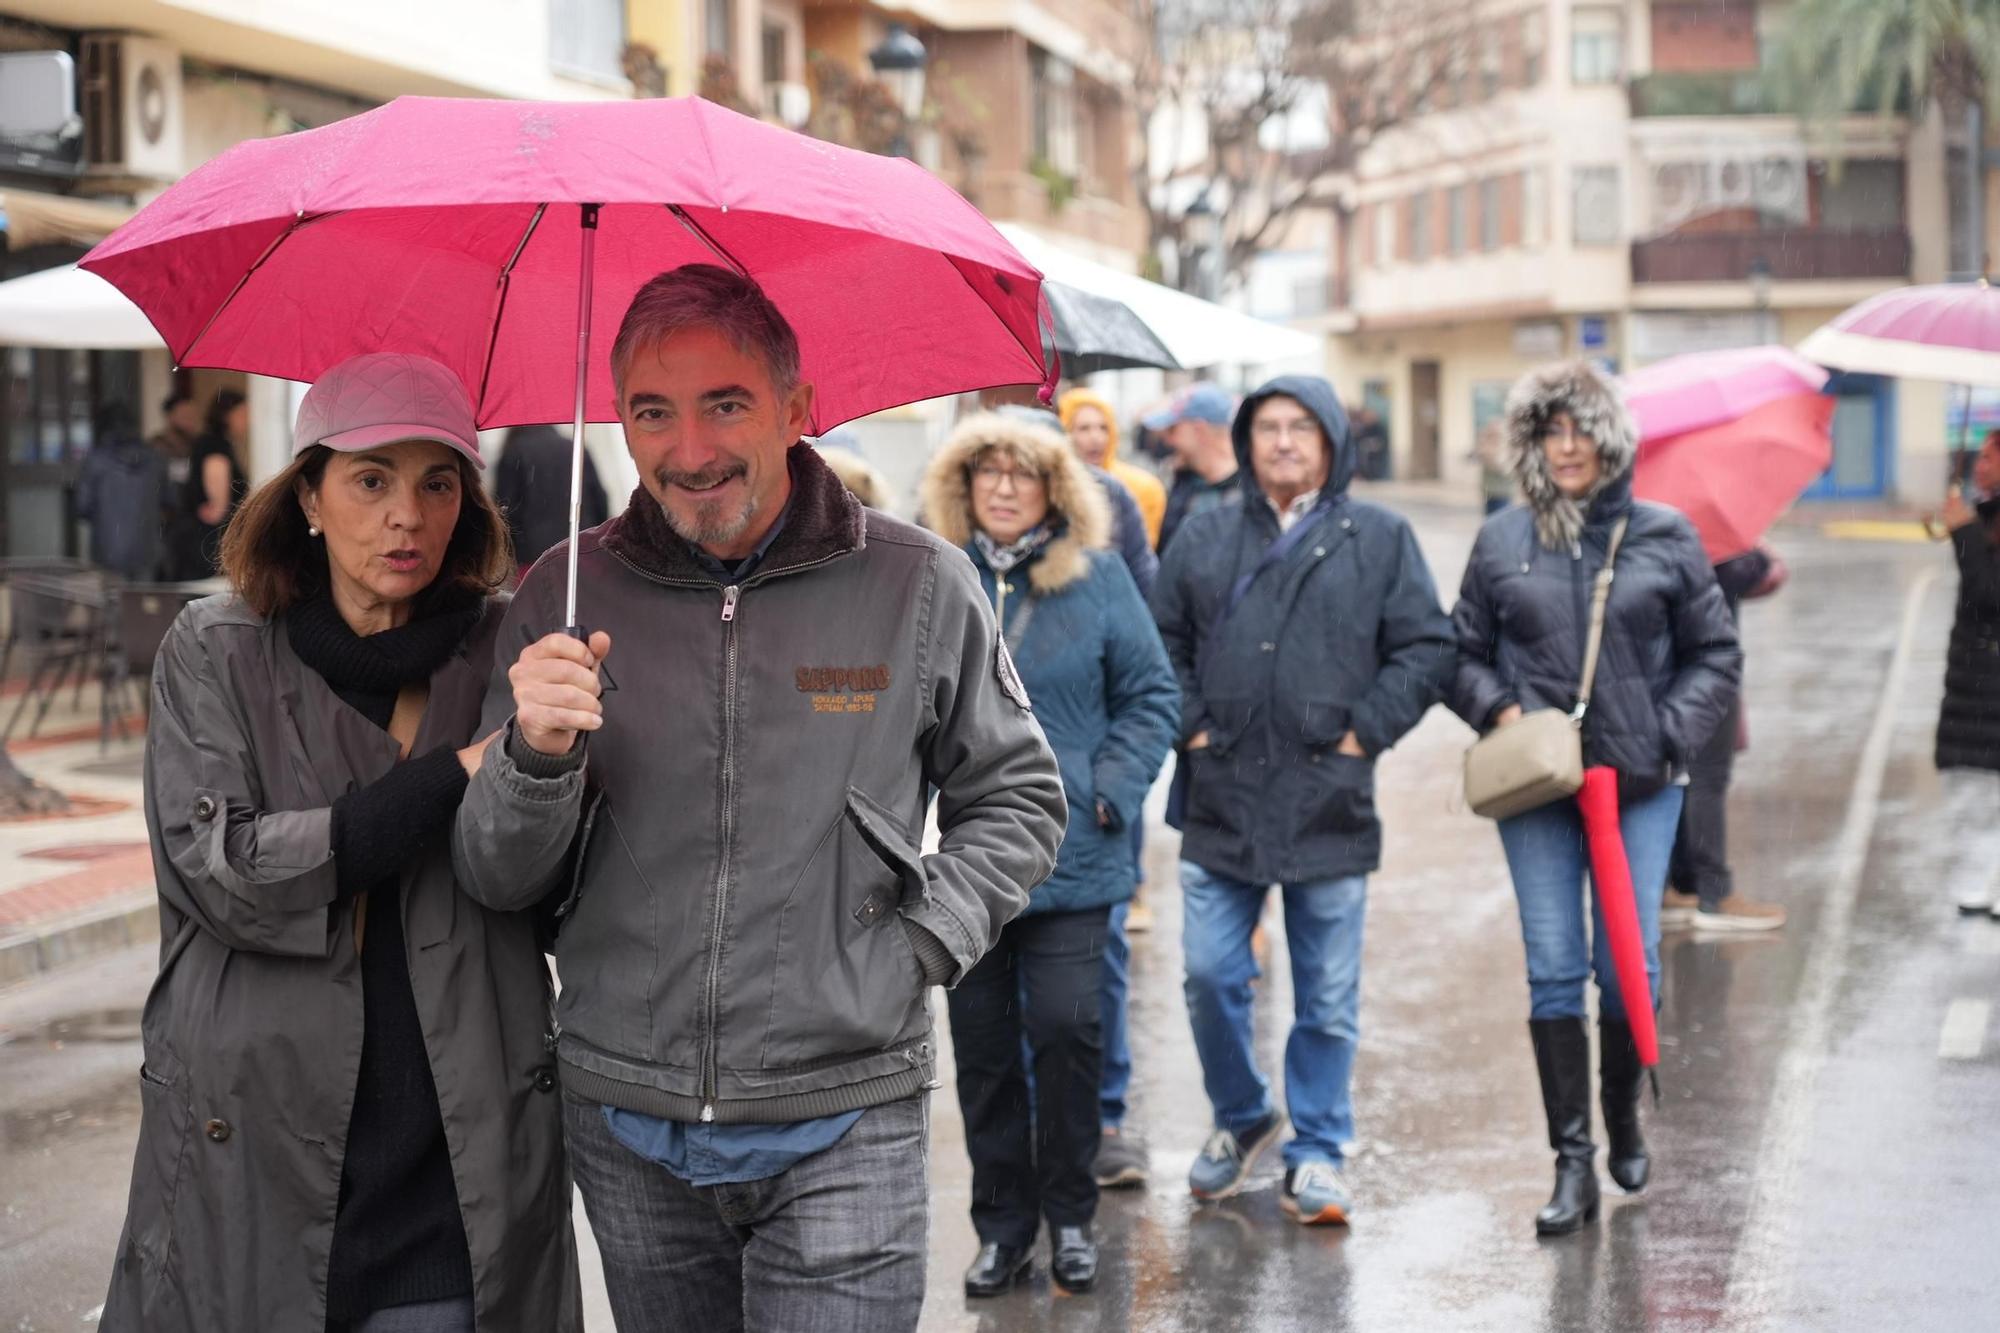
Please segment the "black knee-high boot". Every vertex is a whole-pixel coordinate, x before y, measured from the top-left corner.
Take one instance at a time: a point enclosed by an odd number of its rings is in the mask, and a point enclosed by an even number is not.
[[[1556,1153],[1554,1189],[1550,1201],[1536,1216],[1536,1230],[1541,1236],[1572,1233],[1599,1215],[1600,1195],[1594,1169],[1594,1146],[1590,1134],[1590,1070],[1587,1032],[1583,1018],[1530,1020],[1530,1028],[1549,1131],[1549,1143]]]
[[[1645,1076],[1628,1022],[1604,1018],[1600,1022],[1600,1102],[1608,1139],[1607,1167],[1614,1181],[1629,1194],[1643,1190],[1649,1179],[1650,1159],[1640,1123],[1639,1106]]]

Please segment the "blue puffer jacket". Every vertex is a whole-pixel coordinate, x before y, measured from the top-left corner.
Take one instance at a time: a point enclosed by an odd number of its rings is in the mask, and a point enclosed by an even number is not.
[[[1124,562],[1107,548],[1111,517],[1103,491],[1059,436],[1018,420],[986,415],[962,423],[933,462],[924,485],[924,510],[939,535],[966,548],[1000,619],[1006,642],[1061,772],[1069,806],[1069,826],[1053,875],[1032,893],[1027,913],[1073,911],[1111,906],[1131,898],[1136,882],[1128,831],[1165,760],[1179,716],[1179,689],[1153,620]],[[996,445],[1039,467],[1046,478],[1053,539],[1036,554],[998,577],[973,539],[969,477],[974,460]]]

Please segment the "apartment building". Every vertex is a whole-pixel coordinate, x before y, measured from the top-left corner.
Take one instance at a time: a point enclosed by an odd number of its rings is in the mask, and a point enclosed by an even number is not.
[[[1788,5],[1765,0],[1491,0],[1454,52],[1450,78],[1424,77],[1398,129],[1371,148],[1354,187],[1354,207],[1335,242],[1336,287],[1350,299],[1331,321],[1333,368],[1345,391],[1372,404],[1391,425],[1397,476],[1474,482],[1473,441],[1522,369],[1556,356],[1587,355],[1624,370],[1688,350],[1797,341],[1856,300],[1903,283],[1944,280],[1951,265],[1945,134],[1937,120],[1856,110],[1833,133],[1805,127],[1766,77]],[[1839,381],[1835,466],[1814,493],[1831,498],[1933,497],[1943,489],[1944,399],[1937,387],[1856,376]]]

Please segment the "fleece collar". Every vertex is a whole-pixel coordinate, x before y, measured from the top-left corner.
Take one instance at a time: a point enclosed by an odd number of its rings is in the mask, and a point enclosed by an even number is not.
[[[865,510],[810,445],[794,444],[786,454],[793,488],[783,526],[753,577],[760,581],[858,552],[865,547]],[[719,585],[719,578],[703,566],[694,547],[671,529],[658,503],[642,484],[634,492],[625,510],[603,529],[602,545],[643,573],[666,582]]]

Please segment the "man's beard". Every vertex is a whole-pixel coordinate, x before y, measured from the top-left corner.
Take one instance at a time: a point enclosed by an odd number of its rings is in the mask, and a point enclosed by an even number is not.
[[[659,469],[653,474],[663,497],[679,489],[694,506],[691,514],[682,515],[663,498],[659,504],[672,530],[683,539],[699,547],[728,546],[746,531],[759,509],[758,497],[746,487],[742,502],[734,507],[722,498],[705,498],[701,491],[747,474],[747,467],[739,461],[690,473]]]

